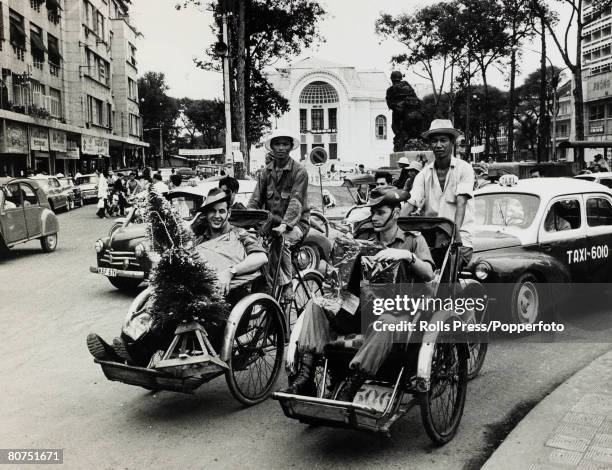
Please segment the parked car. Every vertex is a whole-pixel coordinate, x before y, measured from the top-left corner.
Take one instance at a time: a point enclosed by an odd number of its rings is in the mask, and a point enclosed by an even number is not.
[[[83,206],[83,200],[80,188],[74,184],[73,178],[69,177],[60,177],[58,179],[68,200],[69,208],[70,209]]]
[[[603,185],[574,178],[536,178],[520,180],[514,185],[506,186],[491,184],[475,191],[475,211],[474,254],[468,269],[479,280],[484,283],[499,309],[504,307],[507,320],[513,323],[537,323],[542,317],[546,306],[561,299],[553,298],[550,285],[546,287],[546,283],[582,283],[609,282],[612,278],[612,264],[608,258],[612,249],[612,191]]]
[[[609,188],[612,188],[612,172],[601,172],[599,173],[595,173],[581,174],[574,177],[582,180],[590,181],[601,184]]]
[[[80,190],[81,190],[82,198],[85,203],[91,200],[97,200],[98,188],[98,182],[99,178],[97,174],[94,173],[81,176],[76,178],[76,183]]]
[[[549,162],[523,161],[521,162],[496,162],[488,164],[488,179],[493,182],[499,180],[500,177],[506,174],[514,174],[520,179],[529,179],[531,170],[538,170],[543,177],[571,177],[578,173],[579,164],[572,162]]]
[[[36,239],[40,240],[43,251],[48,252],[54,251],[57,247],[59,224],[56,216],[50,208],[46,193],[36,180],[25,178],[0,180],[0,248],[4,249]]]
[[[38,182],[40,188],[44,191],[51,210],[56,212],[60,209],[66,210],[66,211],[70,209],[67,196],[57,177],[45,175],[37,175],[30,178]]]

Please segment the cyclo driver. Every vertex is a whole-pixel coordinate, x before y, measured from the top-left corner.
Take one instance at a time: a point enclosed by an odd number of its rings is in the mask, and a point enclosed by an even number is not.
[[[277,249],[272,253],[271,267],[276,265],[274,258],[281,256],[280,271],[278,275],[277,285],[283,286],[283,302],[291,301],[293,297],[291,281],[293,277],[290,248],[300,243],[308,233],[310,213],[307,196],[308,184],[308,175],[305,168],[290,157],[289,152],[299,147],[299,141],[286,131],[275,130],[264,144],[272,159],[260,174],[255,189],[247,206],[248,209],[265,209],[281,224],[271,230],[277,235],[284,235],[284,246],[273,245]],[[273,278],[276,273],[271,273]]]
[[[401,201],[405,198],[406,193],[391,186],[377,187],[371,192],[370,200],[366,205],[370,207],[373,229],[358,238],[379,242],[386,247],[374,256],[374,262],[403,261],[408,265],[408,269],[402,269],[403,275],[398,277],[397,282],[428,282],[434,278],[434,263],[424,237],[418,232],[405,232],[398,227]],[[330,327],[330,313],[315,303],[315,299],[310,301],[305,307],[301,333],[298,340],[298,351],[302,356],[301,367],[295,379],[285,391],[292,394],[311,394],[314,390],[314,369],[316,357],[323,354],[325,346],[338,335]],[[378,371],[391,352],[394,343],[407,341],[407,332],[393,332],[384,327],[374,330],[373,325],[369,325],[363,343],[350,363],[351,372],[337,396],[337,400],[351,402],[365,380],[375,377]],[[411,319],[410,314],[383,313],[377,320],[382,324],[392,324]]]
[[[198,254],[207,262],[208,266],[217,271],[219,288],[227,297],[228,304],[238,300],[245,293],[239,288],[254,278],[261,267],[267,263],[268,259],[266,252],[258,238],[241,228],[235,227],[229,223],[230,212],[229,197],[221,188],[214,188],[209,191],[207,198],[198,211],[204,213],[206,221],[205,228],[196,240]],[[177,325],[170,322],[162,326],[152,326],[147,333],[134,340],[123,332],[120,337],[114,339],[112,347],[95,333],[90,333],[87,338],[87,345],[90,352],[97,359],[121,362],[146,367],[151,357],[157,350],[166,348],[170,343]],[[223,333],[224,324],[213,331],[207,331],[214,347],[219,344]]]

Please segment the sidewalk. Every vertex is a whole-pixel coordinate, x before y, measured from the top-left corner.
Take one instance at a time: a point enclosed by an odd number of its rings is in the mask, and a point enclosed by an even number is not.
[[[542,470],[565,469],[590,470],[612,470],[612,350],[597,359],[574,375],[545,398],[528,414],[508,436],[483,467],[484,470]]]

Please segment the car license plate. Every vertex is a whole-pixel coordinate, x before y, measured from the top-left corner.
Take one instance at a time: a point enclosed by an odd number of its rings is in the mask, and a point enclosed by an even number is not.
[[[117,275],[117,271],[116,269],[104,268],[98,268],[98,273],[102,275],[104,275],[108,277],[116,277]]]

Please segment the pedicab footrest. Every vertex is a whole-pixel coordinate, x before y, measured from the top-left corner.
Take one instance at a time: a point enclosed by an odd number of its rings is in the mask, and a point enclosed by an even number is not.
[[[378,432],[386,432],[387,428],[386,424],[390,417],[372,407],[362,405],[351,402],[346,402],[329,399],[294,395],[281,392],[275,392],[272,397],[280,402],[286,416],[308,424],[314,424],[339,427],[344,427],[368,430]]]
[[[116,362],[99,360],[95,359],[96,363],[100,364],[105,375],[109,380],[116,381],[153,390],[166,390],[187,393],[191,393],[201,385],[213,377],[178,377],[152,369],[128,365]]]

